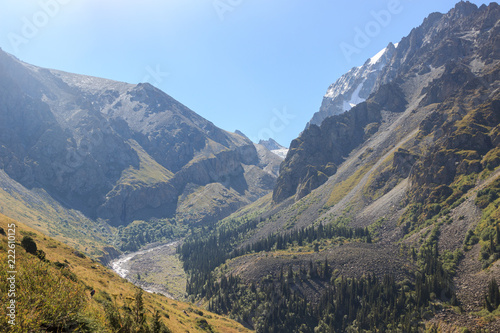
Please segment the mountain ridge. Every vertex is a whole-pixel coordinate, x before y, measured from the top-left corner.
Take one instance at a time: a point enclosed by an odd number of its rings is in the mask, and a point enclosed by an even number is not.
[[[280,332],[455,331],[500,330],[500,290],[495,279],[500,275],[500,8],[496,2],[479,7],[463,0],[447,13],[432,13],[396,45],[367,60],[363,66],[380,65],[366,86],[370,92],[362,102],[366,76],[349,74],[353,82],[337,98],[346,109],[306,128],[292,143],[283,162],[263,144],[253,144],[240,132],[233,134],[217,129],[150,85],[118,86],[110,90],[78,88],[71,75],[43,69],[38,74],[43,80],[32,80],[28,70],[14,80],[0,62],[0,82],[10,94],[0,92],[0,127],[6,121],[10,135],[0,136],[0,199],[6,198],[8,209],[42,229],[56,215],[64,237],[81,237],[86,232],[94,238],[83,242],[96,257],[95,247],[112,244],[124,251],[137,251],[143,244],[183,238],[176,252],[188,277],[186,291],[189,300],[204,305],[211,311],[236,318],[240,323],[259,332]],[[90,199],[96,218],[84,220],[78,208]],[[18,103],[24,106],[20,115],[4,112]],[[85,230],[76,235],[69,232],[80,221]],[[55,180],[53,187],[37,187],[46,180]],[[106,165],[107,157],[121,161],[116,165]],[[33,114],[34,122],[18,121]],[[103,199],[88,196],[94,189]],[[94,188],[93,179],[106,180]],[[21,83],[28,83],[26,92],[19,88]],[[40,168],[41,161],[55,168]],[[78,100],[72,92],[83,92]],[[80,172],[80,178],[67,176]]]
[[[495,4],[479,9],[474,5],[458,5],[447,14],[429,16],[420,27],[413,29],[408,36],[403,38],[395,49],[392,57],[381,71],[377,79],[377,90],[366,103],[361,103],[354,108],[354,113],[363,113],[370,108],[374,110],[373,105],[377,104],[381,105],[388,111],[403,111],[404,99],[409,98],[404,94],[411,94],[415,95],[430,82],[413,80],[413,87],[406,86],[407,93],[403,92],[400,88],[401,84],[395,74],[398,71],[424,77],[432,78],[443,70],[444,60],[449,61],[454,58],[466,56],[467,49],[462,45],[459,52],[465,52],[462,56],[455,49],[449,47],[439,34],[443,34],[450,20],[457,15],[461,17],[457,12],[477,16],[476,20],[481,19],[486,15],[494,16],[498,8]],[[278,178],[278,185],[273,194],[276,203],[293,194],[297,194],[297,198],[302,197],[304,193],[295,193],[302,183],[306,188],[314,188],[323,183],[326,179],[321,173],[330,177],[332,171],[342,160],[354,147],[349,147],[350,140],[333,149],[338,149],[337,153],[330,152],[329,160],[322,161],[320,166],[312,164],[319,173],[305,170],[298,171],[302,162],[296,163],[299,167],[291,168],[288,164],[294,159],[304,161],[309,159],[308,154],[313,154],[314,149],[300,147],[303,143],[300,137],[292,142],[290,151],[284,163],[284,169]],[[356,128],[360,133],[354,135],[357,141],[362,143],[364,135],[367,139],[379,127],[378,116],[374,114],[374,118],[367,122],[360,122],[357,128],[354,123],[354,119],[347,120],[342,114],[337,116],[338,128],[332,128],[329,133],[347,130]],[[416,45],[422,46],[423,41],[421,29],[428,29],[427,38],[436,38],[436,43],[427,43],[425,47],[415,50]],[[307,128],[301,136],[313,135],[317,133],[317,129]],[[471,28],[472,24],[462,17],[462,23],[465,28]],[[344,139],[341,135],[337,134],[336,141]],[[434,45],[435,51],[428,50],[429,45]],[[450,31],[449,33],[458,35],[461,31]],[[488,34],[487,29],[482,35],[486,38]],[[449,50],[450,54],[444,55],[445,50]],[[493,43],[491,36],[487,43]],[[325,143],[333,141],[325,138]],[[346,128],[341,127],[343,123],[347,124]],[[471,14],[471,7],[476,9]],[[327,167],[328,162],[334,164]],[[418,60],[422,62],[415,66]],[[287,187],[283,189],[279,184]],[[363,128],[371,123],[370,127]],[[457,40],[463,40],[458,36]],[[286,170],[294,170],[293,173]],[[306,189],[306,193],[311,191]],[[314,157],[310,159],[315,161]]]
[[[397,46],[389,42],[387,47],[383,49],[371,58],[367,59],[363,65],[358,67],[353,68],[345,74],[341,76],[338,80],[329,87],[324,97],[319,111],[315,113],[307,125],[306,128],[314,124],[319,126],[323,120],[330,116],[337,115],[349,110],[356,105],[366,100],[376,87],[378,79],[383,68],[392,56]]]

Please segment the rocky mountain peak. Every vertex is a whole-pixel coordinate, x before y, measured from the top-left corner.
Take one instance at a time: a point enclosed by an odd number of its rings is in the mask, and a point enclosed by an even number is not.
[[[263,146],[271,152],[279,157],[281,160],[285,158],[287,154],[289,149],[281,145],[273,139],[269,138],[268,140],[260,140],[258,145],[262,145]]]
[[[272,151],[273,150],[280,149],[284,149],[285,147],[281,145],[273,139],[271,138],[267,139],[269,140],[261,140],[260,139],[259,144],[264,146],[268,149]]]
[[[389,43],[387,46],[372,57],[366,60],[362,66],[352,68],[349,72],[345,74],[329,87],[324,97],[319,111],[314,114],[311,120],[307,125],[306,128],[313,124],[320,125],[323,120],[330,116],[341,114],[349,110],[358,104],[366,100],[376,87],[381,72],[393,56],[397,48],[397,44]]]
[[[456,4],[454,8],[450,10],[449,15],[451,18],[455,19],[468,16],[474,13],[478,10],[478,7],[474,4],[468,1],[461,1]]]

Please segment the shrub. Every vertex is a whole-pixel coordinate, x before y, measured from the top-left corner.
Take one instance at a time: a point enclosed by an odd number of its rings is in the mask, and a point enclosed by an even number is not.
[[[22,247],[29,253],[35,255],[36,255],[37,251],[37,247],[36,243],[31,236],[24,236],[21,242]]]

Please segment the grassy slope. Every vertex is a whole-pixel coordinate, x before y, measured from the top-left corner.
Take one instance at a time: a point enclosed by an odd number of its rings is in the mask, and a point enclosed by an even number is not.
[[[46,252],[46,257],[51,263],[58,262],[68,262],[69,270],[77,276],[77,283],[63,277],[58,285],[67,287],[58,289],[68,290],[68,294],[61,294],[62,299],[51,299],[55,302],[69,302],[77,297],[83,297],[82,315],[90,318],[95,325],[104,326],[106,322],[103,306],[97,301],[103,298],[106,293],[115,298],[119,306],[130,303],[137,291],[136,287],[107,268],[90,259],[77,256],[74,249],[35,230],[22,223],[13,220],[0,214],[0,227],[7,231],[7,224],[16,223],[16,245],[17,285],[22,286],[28,277],[24,276],[22,270],[36,265],[43,265],[48,273],[46,277],[30,277],[41,282],[60,277],[60,270],[51,264],[44,264],[37,258],[25,252],[19,243],[24,235],[29,235],[36,241],[38,248]],[[194,306],[184,303],[171,300],[161,295],[144,293],[144,301],[150,317],[152,312],[158,310],[162,314],[162,318],[166,325],[174,332],[192,332],[203,331],[198,326],[198,320],[204,318],[216,332],[243,332],[248,331],[236,322],[214,314],[208,314],[203,309],[203,317],[195,313],[201,310]],[[34,309],[32,301],[42,296],[33,294],[21,296],[22,290],[18,290],[18,324],[28,319],[39,318],[47,306]],[[7,261],[7,237],[0,234],[0,264],[4,266]],[[7,295],[5,278],[0,283],[0,295],[1,303],[5,304]],[[96,289],[96,295],[92,299],[89,294],[90,289]],[[5,318],[5,307],[2,306],[0,318]],[[47,287],[43,284],[37,291],[41,292]]]
[[[47,235],[65,243],[79,250],[96,257],[102,256],[102,248],[108,244],[112,239],[112,229],[95,221],[88,219],[82,213],[64,207],[54,200],[46,193],[42,191],[37,193],[35,190],[30,191],[16,183],[17,187],[7,188],[0,188],[0,213],[7,215],[34,228]]]
[[[173,173],[162,166],[158,163],[134,140],[129,140],[129,144],[138,154],[140,161],[140,165],[138,169],[130,167],[124,170],[118,184],[123,184],[136,186],[145,185],[150,185],[167,181],[173,177]]]

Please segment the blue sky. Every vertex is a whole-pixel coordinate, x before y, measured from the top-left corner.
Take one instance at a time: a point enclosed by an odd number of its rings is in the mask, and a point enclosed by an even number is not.
[[[294,0],[144,0],[138,1],[116,0],[2,0],[0,16],[0,47],[24,61],[39,66],[133,83],[148,81],[223,129],[231,131],[239,129],[255,141],[270,135],[285,146],[300,133],[313,114],[319,109],[323,96],[329,85],[352,67],[361,65],[390,42],[397,42],[421,22],[430,12],[447,12],[458,1],[442,0],[372,0],[368,1]],[[359,31],[369,32],[364,40],[359,40]],[[480,6],[482,1],[470,1]]]

